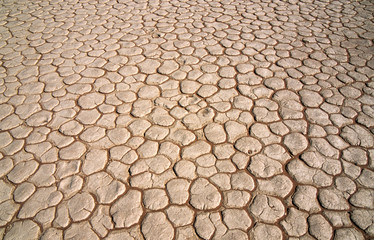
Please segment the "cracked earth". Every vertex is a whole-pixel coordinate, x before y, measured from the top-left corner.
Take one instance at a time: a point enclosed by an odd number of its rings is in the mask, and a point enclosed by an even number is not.
[[[374,2],[365,0],[285,0],[174,0],[170,1],[118,0],[0,0],[0,238],[20,240],[35,239],[150,239],[160,240],[207,239],[256,239],[260,240],[299,239],[374,239],[374,27],[373,22]]]

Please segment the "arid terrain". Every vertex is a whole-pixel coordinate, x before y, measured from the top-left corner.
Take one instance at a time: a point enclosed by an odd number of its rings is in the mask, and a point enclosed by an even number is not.
[[[353,240],[374,239],[374,2],[366,0],[149,0],[0,0],[0,239],[13,240],[103,239],[114,240],[181,240],[204,239],[229,240],[311,240]]]

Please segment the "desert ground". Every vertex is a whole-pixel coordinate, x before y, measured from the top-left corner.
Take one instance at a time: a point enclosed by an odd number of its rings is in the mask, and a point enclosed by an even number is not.
[[[310,240],[353,240],[374,239],[374,2],[367,0],[134,0],[0,0],[0,238],[8,240],[109,239],[183,240],[202,239],[231,240]]]

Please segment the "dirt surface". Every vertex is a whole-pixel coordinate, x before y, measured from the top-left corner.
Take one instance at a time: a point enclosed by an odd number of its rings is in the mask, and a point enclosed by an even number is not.
[[[184,240],[190,239],[244,240],[315,239],[374,239],[374,26],[373,22],[374,2],[365,0],[345,1],[214,0],[166,1],[95,0],[12,1],[0,0],[0,238],[20,240],[35,239],[111,239]]]

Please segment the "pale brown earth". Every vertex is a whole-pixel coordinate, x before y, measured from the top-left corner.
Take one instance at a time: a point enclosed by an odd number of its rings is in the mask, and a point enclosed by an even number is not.
[[[247,0],[132,1],[128,0],[0,0],[0,238],[20,240],[94,239],[150,239],[160,240],[205,239],[232,240],[311,239],[374,239],[374,27],[373,22],[374,2],[366,0],[305,0],[301,1]]]

